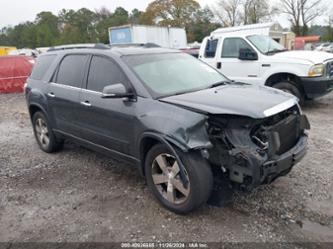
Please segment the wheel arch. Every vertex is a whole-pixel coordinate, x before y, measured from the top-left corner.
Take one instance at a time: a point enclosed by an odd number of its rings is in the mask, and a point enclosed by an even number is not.
[[[47,118],[48,116],[46,110],[40,105],[36,103],[32,103],[30,104],[28,109],[29,109],[30,118],[32,119],[33,115],[37,112],[39,111],[43,112],[43,113]]]
[[[146,132],[140,137],[139,142],[139,155],[141,164],[140,165],[140,173],[144,176],[145,176],[145,172],[144,167],[145,163],[146,155],[151,148],[157,144],[162,144],[166,145],[175,156],[180,163],[181,161],[176,151],[178,149],[184,152],[188,151],[188,149],[182,146],[180,146],[176,143],[172,141],[167,140],[163,135],[157,133],[151,132]]]
[[[303,90],[304,90],[302,86],[300,77],[295,74],[286,72],[278,72],[280,73],[275,73],[269,76],[266,81],[265,84],[267,86],[272,87],[276,84],[284,81],[292,83],[299,89],[303,92]]]

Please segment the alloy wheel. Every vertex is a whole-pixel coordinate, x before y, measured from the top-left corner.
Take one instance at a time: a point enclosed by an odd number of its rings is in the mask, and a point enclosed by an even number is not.
[[[173,204],[181,204],[187,201],[190,191],[190,185],[189,181],[188,174],[184,167],[184,176],[189,184],[185,187],[182,180],[180,176],[180,171],[178,163],[175,157],[169,154],[159,154],[155,159],[152,164],[152,178],[156,188],[161,195],[168,201]]]
[[[36,135],[38,140],[42,146],[43,147],[45,148],[49,146],[50,140],[48,128],[46,123],[42,118],[38,118],[36,121],[35,126]]]

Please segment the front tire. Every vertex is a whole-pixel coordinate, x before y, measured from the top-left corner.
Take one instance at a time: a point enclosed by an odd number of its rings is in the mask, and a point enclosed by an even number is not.
[[[57,141],[57,140],[46,117],[44,113],[40,112],[36,112],[33,116],[32,121],[34,133],[35,137],[40,148],[42,150],[47,153],[50,153],[55,152],[62,148],[63,142],[64,141]]]
[[[182,178],[180,171],[181,164],[166,145],[158,144],[153,147],[148,153],[145,162],[145,171],[148,187],[160,203],[170,211],[180,214],[185,214],[190,212],[197,208],[207,201],[211,193],[213,185],[213,178],[211,168],[205,160],[199,153],[193,152],[184,153],[178,152],[178,157],[182,160],[184,168],[183,169],[184,174]]]
[[[300,105],[303,105],[305,100],[304,95],[303,96],[302,92],[294,83],[290,82],[286,81],[288,82],[281,82],[274,85],[272,86],[275,88],[291,94],[297,97],[299,100]]]

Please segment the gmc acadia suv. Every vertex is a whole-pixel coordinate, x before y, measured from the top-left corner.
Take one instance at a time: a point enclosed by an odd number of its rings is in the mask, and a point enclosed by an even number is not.
[[[50,153],[61,149],[64,139],[70,139],[82,145],[99,152],[132,162],[146,179],[150,190],[163,206],[176,213],[188,213],[207,201],[215,187],[214,183],[227,184],[234,189],[250,190],[262,184],[270,183],[276,178],[287,174],[298,161],[306,154],[308,121],[301,111],[294,96],[275,89],[241,83],[232,82],[216,70],[191,56],[178,51],[143,45],[133,46],[108,48],[100,46],[86,48],[57,47],[40,56],[27,83],[25,93],[36,140],[43,151]]]

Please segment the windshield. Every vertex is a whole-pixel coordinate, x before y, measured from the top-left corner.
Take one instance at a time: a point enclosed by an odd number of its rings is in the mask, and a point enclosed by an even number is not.
[[[286,49],[280,44],[271,38],[271,37],[259,35],[250,35],[252,36],[248,36],[247,38],[261,53],[266,54],[274,53],[279,52],[286,51]]]
[[[228,79],[214,69],[190,55],[179,53],[166,53],[164,54],[132,55],[123,57],[125,61],[141,80],[150,91],[154,98],[176,95],[200,90],[219,85],[218,83],[222,83],[228,81]]]

